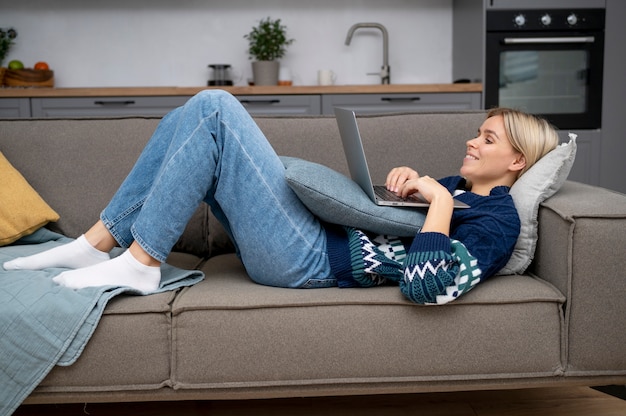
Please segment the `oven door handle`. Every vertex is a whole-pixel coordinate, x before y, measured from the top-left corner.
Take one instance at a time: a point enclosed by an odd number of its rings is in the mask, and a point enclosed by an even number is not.
[[[595,37],[591,36],[587,36],[585,37],[549,37],[527,38],[505,38],[504,41],[505,44],[560,44],[569,43],[567,44],[576,43],[595,43]]]

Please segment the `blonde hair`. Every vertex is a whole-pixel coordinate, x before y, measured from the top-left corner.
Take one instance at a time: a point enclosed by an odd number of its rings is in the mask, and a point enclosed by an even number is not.
[[[495,116],[503,116],[505,131],[513,148],[524,155],[526,166],[518,173],[518,178],[537,162],[542,157],[555,148],[556,148],[559,142],[559,137],[554,127],[547,121],[540,117],[509,108],[495,108],[488,111],[487,118]]]

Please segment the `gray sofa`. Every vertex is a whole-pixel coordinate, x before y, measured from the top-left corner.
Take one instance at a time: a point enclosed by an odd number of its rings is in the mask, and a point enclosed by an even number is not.
[[[145,297],[121,296],[110,302],[92,339],[74,366],[54,368],[25,403],[41,403],[229,399],[444,391],[574,385],[626,384],[626,196],[600,188],[567,181],[557,194],[544,202],[539,211],[539,239],[534,261],[526,275],[492,277],[458,300],[443,306],[418,306],[404,299],[397,288],[296,290],[263,287],[249,281],[224,232],[205,205],[199,208],[167,262],[185,268],[200,268],[207,277],[194,287]],[[92,224],[125,176],[159,121],[155,118],[122,118],[114,119],[0,119],[0,150],[62,218],[49,228],[75,238]],[[457,173],[466,139],[472,137],[485,116],[479,113],[411,114],[360,117],[359,123],[369,151],[381,157],[371,160],[374,178],[381,180],[391,166],[408,165],[436,177]],[[280,154],[311,160],[347,172],[334,118],[259,118],[258,123]]]

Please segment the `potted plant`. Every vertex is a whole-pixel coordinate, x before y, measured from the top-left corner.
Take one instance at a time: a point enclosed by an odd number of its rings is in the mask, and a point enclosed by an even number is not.
[[[4,74],[6,69],[2,65],[5,59],[8,54],[11,47],[14,43],[13,39],[14,40],[17,36],[17,31],[12,28],[6,29],[0,28],[0,87],[3,83]]]
[[[253,76],[255,85],[277,85],[280,64],[278,60],[285,55],[287,46],[294,42],[294,39],[287,39],[286,26],[282,25],[280,19],[272,20],[269,16],[259,22],[258,26],[253,27],[250,33],[243,36],[249,41],[249,46],[248,51],[250,59],[257,59],[252,62]]]

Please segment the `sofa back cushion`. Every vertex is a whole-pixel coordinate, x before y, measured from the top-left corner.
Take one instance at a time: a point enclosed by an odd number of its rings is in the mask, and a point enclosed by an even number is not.
[[[101,211],[106,205],[128,173],[159,122],[160,118],[127,118],[36,119],[0,119],[0,149],[42,197],[60,216],[59,221],[47,227],[70,237],[77,237],[88,229],[99,217]],[[206,233],[208,228],[207,212],[209,208],[203,207],[194,216],[183,237],[177,245],[177,250],[203,255],[208,249]]]
[[[153,119],[83,119],[67,120],[61,119],[35,120],[19,119],[8,122],[2,121],[0,139],[0,148],[40,194],[61,215],[56,229],[71,237],[79,235],[97,220],[101,211],[124,179],[156,126],[157,120]]]
[[[485,117],[485,113],[479,111],[454,113],[454,117],[450,117],[450,113],[424,113],[369,115],[358,116],[358,124],[374,182],[383,183],[390,168],[406,165],[415,168],[420,174],[432,176],[436,178],[458,174],[465,152],[465,142],[474,137]],[[326,165],[348,176],[347,167],[336,121],[332,115],[325,117],[257,117],[256,121],[276,150],[280,155],[297,157]]]

